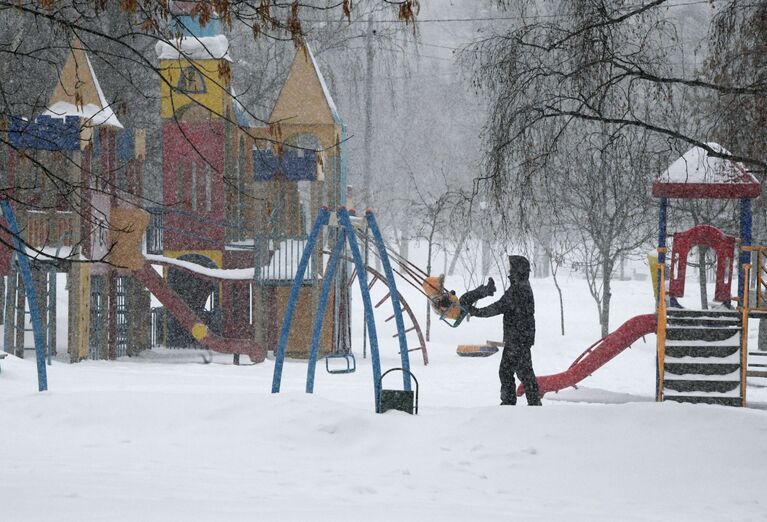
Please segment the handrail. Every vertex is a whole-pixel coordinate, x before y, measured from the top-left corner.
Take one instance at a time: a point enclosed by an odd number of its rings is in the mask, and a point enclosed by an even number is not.
[[[657,311],[657,339],[658,387],[656,391],[656,400],[659,402],[663,401],[664,377],[665,344],[666,338],[666,312],[665,269],[665,264],[658,264],[658,273],[659,289]]]
[[[747,263],[743,265],[745,285],[745,287],[741,309],[741,319],[742,323],[741,336],[741,388],[741,406],[746,407],[746,376],[748,349],[748,344],[749,296],[750,292],[749,287],[751,264]],[[759,288],[757,288],[757,301],[758,303]]]

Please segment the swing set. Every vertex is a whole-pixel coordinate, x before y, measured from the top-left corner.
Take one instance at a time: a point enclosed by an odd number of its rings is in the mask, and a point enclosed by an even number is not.
[[[459,298],[453,290],[447,290],[444,285],[445,275],[431,276],[422,269],[401,255],[393,248],[384,242],[384,250],[386,255],[395,261],[399,268],[393,270],[400,278],[428,299],[432,309],[439,319],[452,328],[458,327],[469,315],[468,311],[460,304]],[[365,231],[356,230],[357,236],[367,244],[367,235]],[[373,250],[373,254],[377,256],[382,261],[379,251]]]
[[[370,345],[374,387],[374,399],[377,413],[382,411],[381,396],[381,368],[377,332],[367,278],[367,274],[357,239],[357,234],[351,221],[349,211],[344,207],[340,207],[335,214],[338,227],[334,245],[325,272],[313,327],[306,383],[306,393],[313,393],[317,359],[319,354],[320,337],[331,289],[334,283],[336,270],[343,257],[344,246],[348,245],[355,268],[364,306],[364,319]],[[296,271],[281,329],[277,348],[275,352],[275,363],[272,386],[272,392],[279,394],[287,344],[300,287],[312,253],[316,245],[321,229],[329,224],[331,213],[326,207],[322,207],[312,228]],[[408,348],[401,307],[393,272],[381,234],[372,211],[367,210],[365,218],[384,268],[397,329],[403,378],[403,391],[408,392],[412,391]],[[348,373],[357,367],[349,362],[348,368],[337,373]],[[344,355],[335,353],[335,357],[347,357]]]

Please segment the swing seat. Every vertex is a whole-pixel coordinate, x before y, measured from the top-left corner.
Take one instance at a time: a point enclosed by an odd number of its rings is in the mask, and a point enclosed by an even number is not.
[[[418,414],[418,395],[419,385],[417,380],[411,371],[400,368],[392,368],[384,373],[379,379],[378,384],[380,391],[379,403],[377,409],[377,413],[384,413],[390,410],[397,410],[412,414]],[[409,374],[415,384],[415,391],[402,390],[382,389],[382,382],[384,377],[392,371],[398,371]]]
[[[468,314],[461,306],[459,302],[459,298],[454,291],[447,291],[444,287],[444,275],[426,277],[422,284],[422,289],[429,299],[432,309],[439,317],[443,321],[452,327],[458,326]]]
[[[488,357],[493,355],[499,351],[499,347],[488,345],[459,345],[456,350],[457,355],[463,357]]]
[[[356,359],[352,353],[345,354],[330,354],[325,357],[326,371],[331,374],[345,374],[352,373],[356,371]],[[344,359],[346,366],[345,368],[335,368],[331,369],[330,364],[330,359]]]

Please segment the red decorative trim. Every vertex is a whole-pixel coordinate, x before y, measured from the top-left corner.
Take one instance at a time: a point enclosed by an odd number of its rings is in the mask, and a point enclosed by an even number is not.
[[[652,197],[661,197],[685,199],[730,199],[755,198],[760,195],[761,189],[759,184],[751,181],[740,183],[667,183],[656,181],[652,183]]]

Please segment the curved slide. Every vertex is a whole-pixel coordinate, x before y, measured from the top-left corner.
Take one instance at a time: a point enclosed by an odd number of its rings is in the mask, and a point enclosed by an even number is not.
[[[205,347],[215,352],[233,354],[247,354],[253,362],[263,362],[266,357],[266,350],[252,339],[231,339],[222,337],[210,331],[207,327],[177,293],[170,288],[162,277],[154,269],[148,260],[140,269],[133,271],[133,276],[145,286],[192,336]]]
[[[656,332],[656,314],[646,314],[631,318],[613,332],[595,343],[576,359],[566,371],[552,375],[537,378],[540,396],[552,391],[556,392],[567,387],[573,387],[624,350],[641,337]],[[517,396],[524,395],[524,386],[520,385],[517,390]]]

